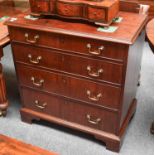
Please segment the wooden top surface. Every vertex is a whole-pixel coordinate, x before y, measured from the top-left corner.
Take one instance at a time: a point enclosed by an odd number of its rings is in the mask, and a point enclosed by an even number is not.
[[[93,0],[95,1],[89,0],[67,0],[68,3],[69,1],[69,3],[82,4],[88,4],[93,6],[93,5],[101,7],[109,7],[116,3],[117,2],[119,2],[119,0],[99,0],[97,1]],[[66,1],[66,0],[57,0],[60,1],[65,2],[67,2]]]
[[[0,135],[0,155],[56,155],[56,153],[52,153],[37,147],[31,146],[33,145],[26,144],[22,142],[16,140],[5,136],[4,135]]]
[[[4,25],[5,20],[1,21],[0,22],[0,46],[2,46],[8,43],[10,40],[8,36],[9,35],[8,31],[7,26]],[[16,15],[18,13],[20,13],[20,11],[18,11],[14,8],[12,7],[8,7],[4,6],[6,7],[0,6],[0,18],[4,17],[5,16],[9,16],[10,17]]]
[[[146,27],[146,34],[149,42],[154,46],[154,19],[150,20],[152,21],[149,21]]]
[[[28,28],[43,31],[58,33],[72,35],[95,39],[98,39],[108,41],[117,42],[127,44],[133,44],[146,23],[147,19],[147,15],[142,15],[135,13],[123,12],[119,12],[119,17],[123,17],[123,19],[121,23],[115,23],[111,25],[114,26],[118,26],[118,28],[114,33],[100,32],[96,30],[101,26],[97,26],[79,22],[80,21],[69,22],[63,21],[65,20],[51,19],[39,19],[34,21],[26,19],[23,17],[27,14],[21,14],[18,16],[16,21],[12,22],[9,21],[5,23],[8,25],[17,27]]]

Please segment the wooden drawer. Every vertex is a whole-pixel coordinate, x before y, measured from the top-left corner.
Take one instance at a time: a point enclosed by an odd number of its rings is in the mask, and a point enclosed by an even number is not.
[[[23,101],[23,107],[25,107],[35,111],[50,115],[61,118],[61,103],[58,98],[53,96],[52,98],[51,96],[44,93],[39,93],[41,92],[30,90],[32,89],[21,88],[21,92]]]
[[[81,16],[81,12],[82,10],[80,5],[67,3],[58,1],[57,4],[57,11],[58,15],[66,16],[71,17],[80,17]]]
[[[123,51],[127,50],[128,47],[126,45],[108,42],[106,42],[98,40],[89,39],[77,37],[65,35],[61,35],[57,34],[44,32],[40,31],[36,31],[28,29],[11,28],[10,31],[10,36],[13,41],[18,41],[28,43],[34,45],[47,46],[45,47],[52,48],[56,48],[60,50],[82,54],[92,57],[101,58],[105,58],[111,60],[119,61],[120,62],[124,61],[126,57],[126,53]]]
[[[88,9],[88,19],[98,21],[104,21],[106,17],[105,16],[106,14],[104,9],[102,8],[97,8],[89,6]]]
[[[49,0],[30,0],[30,2],[31,10],[35,13],[48,13],[50,11],[49,4]]]
[[[82,125],[86,126],[100,130],[112,133],[116,133],[117,121],[118,117],[117,113],[115,113],[98,108],[97,107],[89,106],[82,104],[75,103],[67,101],[65,101],[65,105],[64,103],[62,114],[63,112],[63,118],[68,121],[71,122],[77,123]]]
[[[70,98],[87,102],[93,104],[108,107],[112,109],[113,108],[117,109],[119,105],[120,94],[121,88],[116,87],[104,84],[101,84],[87,80],[72,77],[61,74],[50,72],[45,71],[25,66],[21,64],[16,64],[16,67],[20,85],[31,87],[40,90],[48,92],[57,94],[63,96],[69,97]]]
[[[55,50],[49,50],[41,48],[26,45],[22,44],[12,44],[14,55],[15,61],[19,62],[23,62],[29,64],[35,65],[37,67],[44,67],[50,69],[66,72],[70,74],[76,74],[80,76],[90,78],[94,80],[105,81],[121,85],[122,81],[123,64],[114,63],[106,61],[93,59],[89,58],[85,58],[77,55],[73,55],[65,53],[61,53]]]
[[[70,122],[71,122],[86,126],[100,130],[115,133],[117,121],[117,114],[112,112],[109,112],[93,106],[89,106],[81,104],[77,102],[74,102],[60,98],[50,95],[45,94],[47,93],[42,93],[30,89],[22,88],[22,92],[23,104],[24,107],[35,111],[47,114],[51,116],[53,116],[61,118]],[[34,102],[37,101],[36,103]],[[46,107],[45,105],[46,102]]]
[[[13,41],[17,41],[26,43],[32,45],[40,45],[49,47],[54,48],[58,48],[59,46],[59,35],[57,34],[52,34],[47,32],[31,30],[32,29],[26,29],[12,28],[14,29],[10,29],[10,37]]]

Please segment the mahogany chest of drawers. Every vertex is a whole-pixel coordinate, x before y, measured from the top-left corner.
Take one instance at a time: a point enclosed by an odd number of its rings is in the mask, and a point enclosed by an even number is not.
[[[35,21],[29,20],[24,18],[25,14],[17,17],[17,20],[7,22],[9,30],[11,41],[14,59],[21,97],[22,104],[21,117],[24,122],[30,123],[34,120],[38,120],[42,119],[82,131],[93,135],[97,138],[105,142],[107,149],[114,151],[119,151],[123,135],[128,124],[136,109],[136,99],[135,99],[140,68],[142,52],[142,45],[144,41],[144,33],[142,33],[143,28],[147,20],[146,16],[133,13],[121,12],[118,14],[123,18],[122,22],[113,24],[119,28],[113,33],[98,32],[96,26],[85,24],[67,22],[55,19],[39,19]]]

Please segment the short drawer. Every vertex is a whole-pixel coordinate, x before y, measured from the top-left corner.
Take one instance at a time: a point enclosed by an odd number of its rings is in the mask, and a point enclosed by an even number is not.
[[[30,0],[31,11],[34,13],[48,13],[50,10],[49,0]]]
[[[35,46],[37,45],[50,47],[53,48],[59,48],[59,35],[57,34],[52,34],[48,32],[38,31],[33,30],[29,29],[19,28],[11,28],[10,31],[10,36],[11,40],[21,42]]]
[[[64,103],[62,114],[63,112],[63,118],[68,121],[71,122],[72,122],[86,126],[100,130],[112,133],[116,133],[117,131],[116,126],[117,128],[117,123],[118,117],[117,113],[115,113],[108,111],[95,107],[86,105],[73,102],[65,101],[65,105]]]
[[[90,57],[104,58],[121,62],[125,61],[126,59],[127,51],[126,53],[128,47],[126,45],[122,44],[114,43],[98,40],[91,39],[78,37],[79,36],[71,36],[60,34],[37,31],[29,29],[17,28],[11,28],[10,31],[10,36],[11,40],[21,42],[27,43],[33,45],[37,45],[46,47],[50,48],[54,48],[68,52],[76,53],[86,55]]]
[[[112,83],[118,84],[121,85],[122,81],[122,79],[123,65],[121,64],[111,62],[103,60],[98,60],[90,58],[85,58],[77,55],[73,55],[65,53],[61,53],[55,50],[49,50],[41,48],[39,48],[22,44],[12,44],[14,55],[15,61],[19,62],[23,62],[29,64],[35,65],[37,67],[46,67],[46,68],[60,71],[69,73],[70,74],[75,74],[84,77],[90,78],[94,80],[106,81]]]
[[[75,4],[71,3],[67,3],[58,1],[57,4],[57,11],[58,15],[70,17],[80,17],[81,16],[81,12],[82,10],[80,5]]]
[[[47,94],[36,91],[34,91],[30,89],[22,88],[21,90],[23,105],[23,107],[39,112],[50,115],[61,118],[61,103],[57,97],[51,96]]]
[[[77,78],[56,73],[52,72],[49,72],[25,66],[20,64],[16,64],[16,68],[20,84],[20,85],[34,88],[51,93],[53,93],[70,98],[87,102],[93,104],[111,108],[111,109],[115,108],[116,110],[119,106],[119,103],[121,88],[112,86],[106,84],[102,84],[94,82],[80,78]]]
[[[22,89],[23,107],[42,113],[52,116],[64,119],[64,120],[86,126],[92,128],[109,132],[114,133],[116,132],[117,117],[118,117],[117,113],[115,113],[108,111],[92,106],[85,105],[77,102],[74,102],[60,98],[50,95],[29,89],[23,88]]]
[[[102,8],[97,8],[90,6],[88,6],[88,19],[98,21],[105,21],[106,17],[106,8],[105,10]]]

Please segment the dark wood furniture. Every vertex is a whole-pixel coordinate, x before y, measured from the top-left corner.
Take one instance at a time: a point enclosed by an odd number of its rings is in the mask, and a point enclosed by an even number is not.
[[[150,21],[153,17],[154,19],[154,0],[138,0],[139,4],[148,5],[150,6],[148,14],[149,18]]]
[[[154,53],[154,19],[150,20],[152,21],[149,21],[146,27],[146,34],[147,40],[150,46],[150,47]]]
[[[2,65],[0,62],[0,116],[5,116],[6,114],[7,109],[8,105],[8,101],[6,95],[6,91],[5,82],[2,70]],[[6,26],[4,27],[1,22],[0,25],[0,60],[3,56],[3,47],[7,45],[9,41],[7,28]]]
[[[151,19],[153,20],[149,21],[146,27],[146,34],[147,40],[152,51],[154,54],[154,19]],[[150,130],[151,133],[154,134],[154,123],[152,123]]]
[[[0,0],[0,6],[14,7],[15,5],[14,0]]]
[[[12,138],[2,135],[0,135],[0,154],[3,155],[56,155],[56,153],[53,153],[45,150],[38,147],[33,146],[29,144],[26,144],[22,142]]]
[[[107,25],[111,24],[112,20],[116,17],[117,17],[119,10],[119,0],[93,0],[95,1],[89,0],[44,0],[28,0],[30,1],[31,11],[32,12],[31,14],[35,16],[46,15],[50,15],[62,17],[64,18],[86,20],[90,22],[95,22],[96,24]]]
[[[12,47],[15,66],[19,84],[19,88],[22,102],[21,117],[24,122],[32,123],[32,120],[38,120],[42,119],[82,131],[93,135],[97,138],[105,142],[107,149],[114,151],[119,151],[126,128],[136,109],[136,92],[139,75],[142,52],[142,45],[144,41],[144,34],[142,31],[147,20],[146,15],[124,12],[118,12],[123,19],[121,23],[114,23],[113,26],[119,26],[115,33],[108,33],[97,31],[98,27],[83,23],[74,23],[56,19],[39,19],[34,21],[25,19],[24,15],[20,15],[17,21],[5,23],[8,25]]]
[[[154,16],[154,0],[120,0],[120,9],[121,11],[136,12],[138,13],[139,11],[140,13],[143,12],[144,12],[144,14],[147,12],[148,12],[148,20],[151,20]],[[145,9],[146,6],[149,6],[149,10],[147,11],[146,12]],[[141,12],[140,12],[139,10],[141,10]]]
[[[119,7],[120,11],[132,12],[139,13],[140,7],[138,3],[138,0],[120,0],[120,9]]]
[[[5,116],[7,111],[8,103],[7,96],[6,98],[6,93],[5,82],[2,70],[2,64],[0,64],[0,116]],[[0,60],[3,56],[3,48],[9,44],[10,40],[8,31],[7,26],[4,25],[5,20],[1,21],[0,22]],[[14,7],[0,6],[0,18],[2,18],[4,16],[10,16],[10,17],[15,15],[20,12],[13,8]]]

